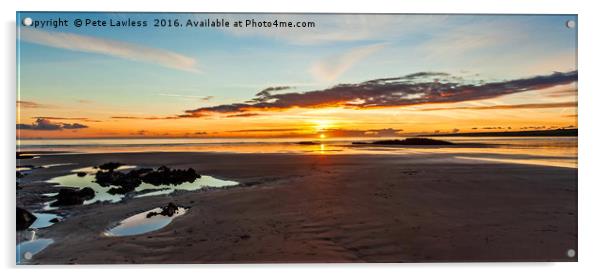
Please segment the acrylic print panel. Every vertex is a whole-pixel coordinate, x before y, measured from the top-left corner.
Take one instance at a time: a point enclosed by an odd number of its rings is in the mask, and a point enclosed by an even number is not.
[[[17,222],[17,264],[116,264],[402,262],[514,262],[577,261],[577,15],[259,14],[19,12],[17,16]]]

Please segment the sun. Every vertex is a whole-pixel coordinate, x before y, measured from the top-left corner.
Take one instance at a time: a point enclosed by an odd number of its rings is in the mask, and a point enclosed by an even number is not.
[[[319,137],[321,139],[323,139],[327,136],[324,134],[320,134]]]
[[[317,133],[322,132],[333,127],[333,123],[334,124],[332,120],[324,119],[319,119],[315,120],[312,120],[313,127]]]

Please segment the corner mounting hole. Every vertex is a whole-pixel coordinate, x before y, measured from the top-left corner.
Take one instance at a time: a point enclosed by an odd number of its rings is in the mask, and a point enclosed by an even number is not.
[[[577,252],[573,249],[569,249],[566,254],[567,254],[568,257],[571,258],[575,257],[576,253]]]
[[[573,20],[567,20],[565,24],[567,28],[572,29],[576,27],[576,22]]]

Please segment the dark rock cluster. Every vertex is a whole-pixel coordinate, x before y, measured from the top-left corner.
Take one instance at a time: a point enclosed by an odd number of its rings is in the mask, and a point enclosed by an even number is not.
[[[385,145],[454,145],[454,143],[446,141],[426,138],[408,138],[401,140],[397,139],[389,140],[383,140],[375,141],[371,143],[363,142],[354,142],[351,144],[358,145],[362,144]]]
[[[81,205],[85,201],[94,198],[95,194],[94,190],[88,187],[86,187],[79,190],[74,189],[64,188],[60,189],[56,197],[56,201],[50,204],[52,206],[58,206]]]
[[[151,212],[147,213],[146,217],[149,218],[154,216],[161,215],[170,217],[172,216],[178,211],[179,207],[175,204],[170,202],[167,206],[161,207],[161,212]]]
[[[121,165],[117,163],[108,163],[103,165],[99,166],[100,170],[95,174],[96,180],[95,182],[103,186],[114,186],[107,191],[112,194],[124,194],[132,191],[143,182],[158,186],[161,185],[179,185],[185,182],[194,182],[199,176],[194,169],[190,168],[186,170],[176,169],[171,169],[165,166],[162,166],[155,170],[149,168],[133,169],[126,173],[114,170]]]
[[[16,209],[16,229],[19,230],[24,230],[26,229],[33,224],[33,223],[38,218],[28,211],[22,208],[18,207]]]
[[[103,164],[97,167],[102,170],[107,170],[111,171],[116,169],[123,165],[123,164],[115,162],[110,162]]]

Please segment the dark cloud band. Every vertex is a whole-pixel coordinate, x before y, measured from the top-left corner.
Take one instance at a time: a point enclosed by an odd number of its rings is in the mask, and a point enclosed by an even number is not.
[[[43,118],[39,118],[31,124],[16,124],[16,128],[22,130],[27,130],[50,131],[58,131],[68,129],[70,130],[88,128],[88,126],[78,123],[54,123],[47,119]]]
[[[177,117],[183,118],[202,117],[217,113],[242,113],[253,111],[283,110],[297,107],[301,108],[342,107],[360,109],[394,107],[421,104],[464,102],[462,101],[489,99],[505,95],[527,91],[543,89],[565,84],[576,82],[578,75],[577,71],[559,72],[553,74],[505,81],[475,84],[466,82],[460,77],[455,77],[445,73],[420,72],[401,77],[377,79],[355,84],[341,84],[327,89],[302,92],[294,92],[278,94],[271,93],[285,88],[268,88],[257,94],[255,98],[246,102],[204,107],[187,111]]]

